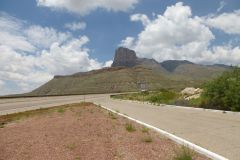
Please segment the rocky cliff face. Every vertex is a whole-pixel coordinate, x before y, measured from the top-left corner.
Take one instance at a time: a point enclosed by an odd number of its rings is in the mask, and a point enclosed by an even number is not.
[[[112,67],[117,67],[121,66],[126,67],[132,67],[136,65],[138,57],[137,59],[137,57],[135,51],[122,47],[119,47],[115,52],[114,63],[113,61]]]
[[[114,63],[113,61],[112,67],[129,67],[140,66],[148,68],[160,70],[164,70],[159,63],[155,60],[154,59],[140,58],[137,57],[135,51],[128,49],[129,48],[119,47],[115,52]]]

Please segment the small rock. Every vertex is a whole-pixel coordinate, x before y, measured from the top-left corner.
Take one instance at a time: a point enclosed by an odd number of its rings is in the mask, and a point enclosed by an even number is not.
[[[191,87],[188,87],[181,91],[181,94],[185,96],[184,97],[185,100],[196,99],[200,97],[202,92],[203,92],[203,89]]]

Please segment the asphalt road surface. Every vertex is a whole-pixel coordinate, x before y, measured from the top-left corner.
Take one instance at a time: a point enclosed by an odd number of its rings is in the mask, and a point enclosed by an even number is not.
[[[4,99],[0,99],[0,115],[17,112],[35,109],[55,106],[83,101],[93,102],[97,104],[100,104],[111,109],[120,111],[122,113],[126,114],[131,117],[139,120],[164,130],[187,140],[198,145],[232,160],[240,160],[240,113],[224,113],[220,111],[216,112],[196,109],[190,109],[167,106],[155,106],[148,104],[117,100],[111,100],[108,94],[98,94],[100,95],[72,96],[50,97],[24,98]]]

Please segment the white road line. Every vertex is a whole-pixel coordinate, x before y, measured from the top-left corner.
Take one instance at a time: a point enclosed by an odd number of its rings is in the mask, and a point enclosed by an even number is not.
[[[128,116],[113,110],[101,105],[99,106],[102,107],[102,108],[119,115],[135,122],[139,124],[143,125],[156,131],[170,139],[181,145],[183,145],[189,148],[214,160],[228,160],[228,159],[222,156],[208,150],[199,146],[184,139],[174,135],[168,132],[158,128],[151,125],[138,120],[130,117]]]

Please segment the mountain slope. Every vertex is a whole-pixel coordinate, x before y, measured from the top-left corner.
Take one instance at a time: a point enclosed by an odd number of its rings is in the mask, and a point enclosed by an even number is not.
[[[160,73],[155,73],[153,69],[144,68],[140,66],[136,67],[130,68],[116,67],[118,68],[107,68],[96,71],[92,73],[81,74],[77,74],[69,76],[58,76],[42,86],[30,93],[30,95],[59,95],[76,94],[99,93],[122,92],[131,91],[135,91],[143,89],[141,84],[145,85],[144,89],[148,89],[153,90],[157,88],[164,88],[167,86],[175,88],[183,87],[181,86],[188,83],[180,79],[175,79],[167,76]]]
[[[198,86],[205,81],[213,78],[220,74],[228,68],[220,66],[207,66],[195,64],[187,61],[168,61],[160,63],[152,59],[140,58],[137,57],[135,52],[131,50],[124,48],[120,48],[116,50],[114,61],[112,67],[95,70],[88,72],[82,72],[67,76],[56,76],[51,80],[42,86],[27,94],[31,96],[50,95],[61,95],[76,94],[99,93],[108,93],[119,92],[136,91],[144,89],[153,90],[164,88],[169,88],[180,89],[189,86]]]
[[[219,75],[223,72],[227,70],[226,68],[213,65],[214,66],[207,66],[191,63],[193,64],[184,64],[177,66],[172,74],[181,76],[179,75],[186,77],[191,77],[193,79],[203,79],[201,80],[207,79],[205,80],[213,78]]]

